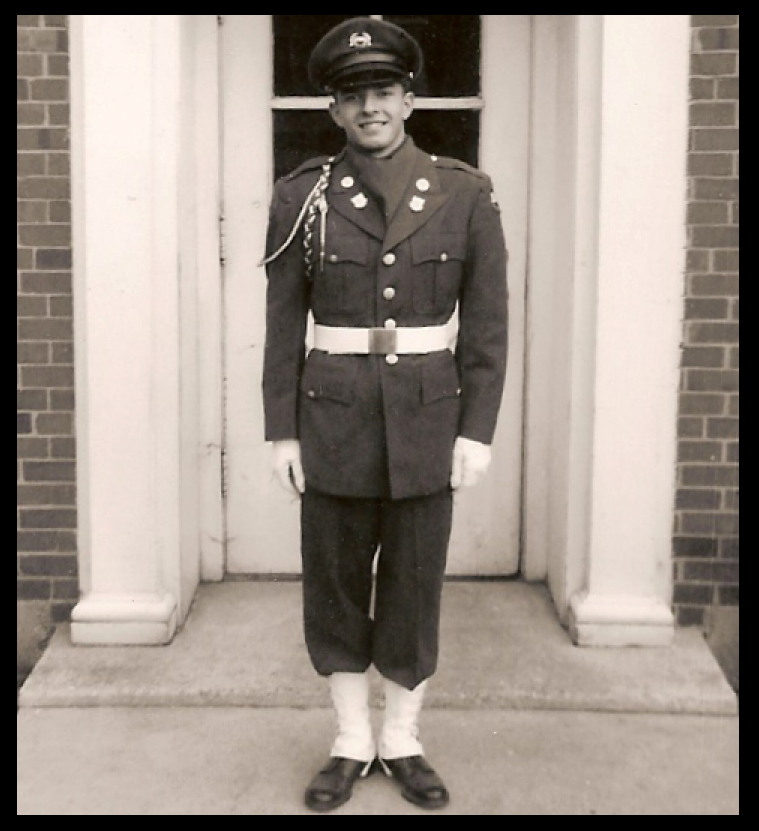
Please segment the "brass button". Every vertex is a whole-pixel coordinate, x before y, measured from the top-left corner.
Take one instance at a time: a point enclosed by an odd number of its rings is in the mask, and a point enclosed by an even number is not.
[[[442,253],[440,257],[440,262],[445,263],[449,261],[449,255],[446,253]]]
[[[392,354],[387,356],[386,361],[389,366],[396,366],[399,362],[399,358],[397,354]]]
[[[390,267],[396,264],[397,260],[397,256],[393,253],[388,253],[383,257],[383,262],[385,266]]]
[[[316,394],[315,390],[309,390],[308,393],[308,398],[310,399],[314,399],[316,398]]]
[[[395,289],[391,287],[389,287],[384,290],[383,295],[384,299],[389,302],[395,299],[397,293]]]
[[[329,259],[330,263],[336,263],[340,260],[339,259],[338,255],[334,254],[333,254],[329,256]]]
[[[385,329],[390,330],[396,330],[397,328],[397,322],[393,319],[388,319],[385,323]]]

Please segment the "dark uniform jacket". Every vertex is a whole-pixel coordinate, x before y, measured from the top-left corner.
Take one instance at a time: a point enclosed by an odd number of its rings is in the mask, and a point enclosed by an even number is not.
[[[391,222],[346,152],[335,160],[330,181],[323,273],[318,263],[319,223],[313,236],[318,260],[311,280],[306,273],[301,234],[268,268],[267,332],[264,373],[264,400],[267,441],[300,439],[307,485],[332,496],[402,499],[429,495],[449,488],[455,439],[460,436],[486,444],[492,443],[504,387],[508,340],[506,254],[500,215],[489,177],[458,161],[430,156],[412,145],[413,155],[406,191]],[[446,325],[458,308],[461,322],[456,350],[401,358],[392,366],[383,355],[352,356],[305,350],[308,313],[324,326],[382,328],[391,320],[400,328]],[[277,183],[270,216],[268,254],[276,251],[287,238],[328,159],[314,159]]]

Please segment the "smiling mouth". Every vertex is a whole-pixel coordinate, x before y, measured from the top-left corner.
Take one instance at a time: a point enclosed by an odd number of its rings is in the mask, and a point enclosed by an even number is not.
[[[387,122],[383,121],[371,121],[369,122],[365,122],[359,125],[361,129],[367,129],[377,127],[383,127],[387,125]]]

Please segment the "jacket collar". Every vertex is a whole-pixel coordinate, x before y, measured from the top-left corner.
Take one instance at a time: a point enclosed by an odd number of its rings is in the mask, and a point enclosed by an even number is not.
[[[437,170],[430,156],[414,147],[415,158],[411,176],[400,206],[388,226],[382,209],[369,189],[362,183],[360,174],[344,150],[335,160],[329,195],[330,206],[353,224],[383,243],[383,253],[391,250],[423,227],[450,198],[442,190]]]
[[[334,209],[350,222],[380,241],[385,238],[386,222],[381,207],[361,181],[359,172],[351,162],[345,150],[337,158],[333,167],[332,178],[328,198],[330,208]]]
[[[416,148],[416,161],[403,198],[388,228],[384,239],[383,252],[391,250],[426,225],[442,206],[446,204],[449,197],[442,190],[437,170],[429,155]]]

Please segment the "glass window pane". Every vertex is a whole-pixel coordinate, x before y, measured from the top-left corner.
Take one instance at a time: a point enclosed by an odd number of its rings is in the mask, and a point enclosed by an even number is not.
[[[359,15],[272,15],[274,40],[274,92],[276,96],[313,96],[317,93],[308,80],[307,68],[310,55],[317,43],[330,29],[344,21]]]
[[[402,26],[418,39],[425,53],[425,71],[417,81],[416,90],[419,95],[435,97],[466,97],[479,95],[481,90],[481,15],[386,15],[385,19]],[[356,15],[272,15],[274,40],[274,92],[276,96],[311,96],[317,93],[308,81],[307,70],[309,56],[317,43],[332,27]]]
[[[408,122],[408,131],[414,138],[419,147],[432,155],[446,156],[458,159],[477,168],[479,161],[480,111],[423,111],[417,110]]]
[[[327,112],[321,111],[283,111],[274,113],[274,156],[275,178],[288,174],[304,162],[314,157],[322,155],[335,155],[341,151],[345,144],[345,134],[336,126]]]
[[[274,156],[275,174],[277,178],[287,174],[309,159],[321,155],[337,155],[345,145],[344,133],[336,127],[328,113],[321,111],[280,111],[274,113]],[[408,130],[419,147],[430,154],[457,158],[474,166],[478,165],[479,155],[480,113],[472,111],[416,111],[408,123]]]
[[[481,91],[481,15],[386,15],[385,19],[403,27],[419,41],[425,54],[425,69],[414,87],[418,95],[435,97],[463,97],[478,96]]]

